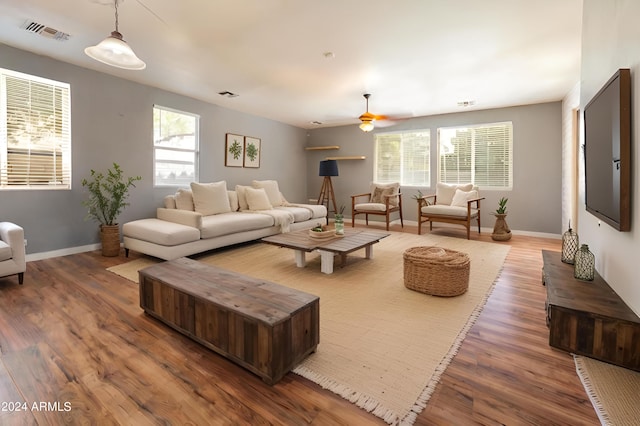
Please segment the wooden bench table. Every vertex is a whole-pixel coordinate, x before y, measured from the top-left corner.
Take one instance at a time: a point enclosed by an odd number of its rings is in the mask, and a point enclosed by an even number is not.
[[[181,258],[148,267],[139,271],[140,293],[140,305],[146,313],[156,318],[182,333],[258,375],[268,384],[274,384],[311,353],[315,351],[319,341],[319,297],[270,282],[250,277],[185,258]]]

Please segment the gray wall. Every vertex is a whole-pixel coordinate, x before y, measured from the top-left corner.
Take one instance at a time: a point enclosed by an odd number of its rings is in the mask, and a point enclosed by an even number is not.
[[[253,179],[278,179],[282,191],[290,201],[301,202],[307,199],[306,180],[293,178],[306,175],[305,130],[258,117],[244,114],[203,102],[33,54],[0,44],[0,67],[69,83],[71,87],[72,105],[72,189],[60,191],[0,190],[0,220],[15,222],[24,227],[28,243],[27,250],[28,254],[54,251],[98,243],[97,223],[84,220],[86,212],[81,202],[87,195],[80,181],[89,175],[90,169],[105,170],[114,162],[119,163],[127,175],[141,175],[143,179],[131,192],[130,205],[120,217],[120,223],[140,218],[153,216],[163,197],[176,189],[154,189],[152,177],[152,109],[154,104],[200,114],[200,182],[226,180],[229,188],[239,184],[247,184]],[[262,155],[260,168],[254,169],[224,167],[224,145],[226,132],[261,138]]]
[[[534,105],[414,118],[400,123],[392,127],[377,129],[370,133],[363,133],[357,125],[314,129],[308,132],[308,146],[338,145],[341,149],[329,151],[309,151],[307,156],[309,197],[317,198],[322,180],[318,175],[318,163],[328,156],[366,156],[366,160],[346,160],[338,162],[339,176],[332,179],[338,206],[347,205],[346,215],[350,217],[351,195],[368,192],[368,184],[373,178],[374,152],[374,135],[376,131],[385,132],[413,129],[431,129],[431,187],[403,187],[403,209],[405,220],[417,221],[417,203],[411,198],[419,189],[424,193],[434,193],[437,176],[437,127],[444,127],[508,121],[513,121],[513,173],[514,179],[512,191],[499,191],[485,190],[480,193],[486,198],[482,203],[481,223],[483,228],[492,228],[495,220],[491,214],[497,207],[498,201],[502,196],[509,197],[507,223],[515,231],[556,234],[561,234],[561,174],[562,116],[561,101]]]
[[[579,194],[578,232],[581,243],[588,244],[596,259],[596,269],[616,292],[636,313],[640,315],[640,282],[636,268],[640,246],[640,186],[638,182],[638,164],[640,164],[640,89],[640,28],[637,24],[637,18],[640,14],[640,3],[636,0],[623,0],[612,2],[605,2],[597,0],[585,0],[583,7],[583,25],[580,105],[581,110],[614,73],[618,68],[631,68],[632,103],[631,218],[631,232],[618,232],[586,211],[584,200],[584,163],[580,164],[580,175],[582,179]]]

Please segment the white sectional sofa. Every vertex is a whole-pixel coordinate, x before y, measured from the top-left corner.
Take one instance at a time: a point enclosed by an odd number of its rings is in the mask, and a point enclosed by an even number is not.
[[[204,184],[192,183],[190,190],[180,189],[176,194],[165,197],[164,206],[157,209],[156,217],[132,221],[123,225],[124,246],[126,254],[131,250],[167,260],[171,260],[234,244],[251,241],[279,233],[311,228],[326,221],[327,209],[322,205],[288,203],[279,190],[277,181],[266,180],[264,181],[253,181],[251,186],[237,186],[232,190],[228,189],[225,181]]]

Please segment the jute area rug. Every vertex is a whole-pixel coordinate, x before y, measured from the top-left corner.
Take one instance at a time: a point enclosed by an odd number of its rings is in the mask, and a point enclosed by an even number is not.
[[[316,352],[295,368],[294,372],[330,390],[391,424],[412,424],[429,399],[441,377],[485,303],[500,272],[509,249],[506,245],[439,236],[394,233],[373,246],[373,259],[364,259],[364,249],[350,254],[345,267],[336,267],[332,275],[320,273],[320,256],[315,253],[307,254],[307,265],[303,268],[295,267],[293,250],[257,243],[194,257],[199,261],[308,292],[320,296],[320,343]],[[404,288],[403,276],[403,251],[413,246],[437,246],[468,253],[471,259],[469,290],[461,296],[446,298],[431,296]],[[137,270],[155,261],[143,258],[109,270],[137,282]]]
[[[640,373],[583,356],[573,355],[577,372],[600,420],[602,425],[629,426],[640,424]]]

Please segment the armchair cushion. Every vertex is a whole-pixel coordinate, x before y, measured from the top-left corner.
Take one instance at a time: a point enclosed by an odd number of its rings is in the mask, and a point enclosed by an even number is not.
[[[423,206],[420,210],[423,215],[430,216],[445,216],[458,217],[462,219],[467,218],[467,207],[452,206],[435,204],[437,205]],[[478,213],[477,209],[471,209],[471,217],[475,217]]]
[[[468,200],[473,200],[478,198],[478,192],[475,190],[467,191],[463,191],[457,188],[456,190],[451,203],[451,206],[455,206],[462,207],[466,208]]]
[[[399,183],[394,183],[384,184],[376,183],[372,182],[370,187],[371,189],[371,194],[370,203],[379,203],[386,204],[385,195],[392,195],[398,193],[400,187]],[[393,197],[389,199],[389,204],[394,207],[398,206],[399,202],[397,197]]]
[[[472,183],[464,184],[448,184],[439,182],[436,186],[436,204],[451,205],[454,196],[457,189],[466,192],[470,191],[474,188]]]
[[[385,212],[386,210],[386,204],[380,203],[359,203],[354,206],[355,210],[358,211],[376,211]]]
[[[0,240],[0,261],[2,261],[7,260],[12,258],[12,251],[10,246],[4,242],[5,241]]]

